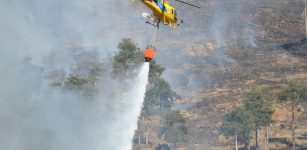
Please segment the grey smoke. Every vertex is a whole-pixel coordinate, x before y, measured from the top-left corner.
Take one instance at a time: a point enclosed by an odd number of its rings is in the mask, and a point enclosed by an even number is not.
[[[6,70],[8,74],[5,84],[7,87],[1,86],[0,133],[0,145],[1,149],[14,150],[37,150],[41,149],[54,150],[62,149],[69,150],[78,150],[91,149],[95,150],[108,149],[117,150],[130,149],[134,132],[136,126],[137,118],[140,112],[144,96],[148,73],[149,66],[145,65],[141,71],[140,75],[134,79],[124,84],[115,84],[111,85],[112,81],[108,82],[108,86],[112,89],[108,92],[102,91],[95,101],[88,101],[74,94],[67,91],[58,90],[43,84],[42,70],[38,67],[28,64],[20,64],[17,66],[22,66],[19,71],[15,69]]]
[[[235,58],[229,55],[232,49],[238,45],[250,49],[257,47],[257,39],[259,28],[260,27],[255,25],[251,19],[262,2],[260,1],[247,0],[243,2],[238,2],[234,0],[217,0],[211,1],[193,0],[192,3],[199,5],[203,8],[199,9],[194,9],[183,5],[177,4],[177,8],[179,13],[185,22],[180,26],[178,30],[169,33],[169,40],[172,40],[175,44],[170,42],[165,45],[161,46],[159,50],[164,52],[157,58],[168,68],[163,75],[171,84],[176,91],[183,95],[191,96],[193,91],[209,87],[215,87],[215,78],[210,76],[209,70],[217,70],[226,73],[232,70],[227,70],[227,66],[232,65],[240,68],[240,65]],[[195,46],[195,50],[200,53],[206,53],[207,49],[205,48],[208,43],[212,43],[214,45],[214,49],[204,56],[203,55],[191,57],[185,53]],[[235,55],[238,53],[232,53]],[[184,66],[190,66],[185,68]],[[161,38],[160,31],[159,34]]]
[[[146,33],[150,31],[131,32],[138,28],[138,22],[131,20],[139,20],[128,1],[110,0],[97,0],[85,1],[81,0],[67,1],[56,0],[52,1],[42,0],[25,1],[21,0],[5,0],[0,2],[0,123],[0,149],[11,150],[83,150],[87,149],[96,150],[122,150],[130,149],[134,130],[141,105],[140,98],[140,93],[144,93],[145,83],[140,81],[139,77],[128,79],[124,84],[112,79],[110,73],[110,62],[117,45],[121,38],[130,37],[134,39],[139,43],[146,41],[146,34],[139,35],[139,32]],[[52,87],[48,80],[49,72],[55,70],[63,71],[66,75],[73,73],[78,57],[73,57],[70,52],[66,52],[71,48],[77,48],[83,51],[97,51],[97,56],[106,67],[102,81],[98,81],[99,93],[94,101],[87,101],[75,93]]]

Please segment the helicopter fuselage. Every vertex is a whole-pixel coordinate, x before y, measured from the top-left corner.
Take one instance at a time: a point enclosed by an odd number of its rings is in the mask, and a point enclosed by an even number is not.
[[[176,26],[177,21],[176,10],[171,6],[170,6],[168,2],[164,0],[141,0],[146,6],[152,10],[153,14],[159,22],[161,21],[166,25],[167,25],[172,28],[175,28]]]

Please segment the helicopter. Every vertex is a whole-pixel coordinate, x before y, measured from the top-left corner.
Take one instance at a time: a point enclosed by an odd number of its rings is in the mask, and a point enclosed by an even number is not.
[[[152,25],[158,29],[159,27],[160,22],[163,22],[163,24],[168,26],[169,27],[174,29],[177,26],[179,26],[177,14],[175,8],[170,5],[167,0],[141,0],[141,2],[145,5],[150,9],[151,9],[153,13],[151,14],[145,13],[147,12],[142,13],[142,16],[148,20],[145,22],[151,25]],[[183,1],[181,0],[173,0],[196,8],[200,8],[200,7]],[[183,23],[183,19],[179,22]],[[135,2],[135,0],[130,0],[133,2]]]

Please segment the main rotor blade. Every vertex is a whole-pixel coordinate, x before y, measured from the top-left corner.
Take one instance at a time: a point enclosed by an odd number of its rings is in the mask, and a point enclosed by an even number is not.
[[[200,7],[193,4],[188,3],[180,0],[175,0],[175,1],[189,5],[197,8],[201,8]]]

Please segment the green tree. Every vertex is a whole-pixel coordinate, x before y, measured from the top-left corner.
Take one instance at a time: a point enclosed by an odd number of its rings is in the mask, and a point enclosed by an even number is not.
[[[153,60],[150,64],[149,81],[149,82],[145,96],[145,99],[144,108],[146,112],[146,115],[151,115],[155,114],[155,112],[161,113],[165,110],[166,110],[170,109],[173,103],[173,99],[176,98],[180,98],[180,96],[173,91],[169,83],[161,77],[162,74],[165,69],[165,68],[158,64],[154,61]]]
[[[185,120],[182,116],[179,111],[169,110],[162,115],[162,121],[160,131],[160,135],[162,138],[163,136],[165,140],[170,143],[174,143],[176,150],[176,143],[179,142],[184,142],[186,139],[186,135],[188,134],[188,130],[186,126],[185,125]]]
[[[280,102],[285,103],[289,102],[291,105],[291,109],[292,115],[291,119],[292,125],[292,149],[294,149],[296,148],[295,141],[295,115],[296,107],[300,104],[306,103],[307,101],[307,86],[293,83],[288,83],[290,84],[286,84],[282,87],[282,91],[278,96]]]
[[[99,53],[94,49],[85,51],[83,48],[68,48],[62,53],[52,53],[50,58],[51,59],[47,61],[53,66],[57,66],[58,63],[63,63],[63,66],[66,66],[65,69],[56,67],[48,69],[48,74],[46,77],[51,82],[54,87],[62,88],[66,90],[69,90],[77,93],[84,98],[89,99],[93,99],[98,92],[98,87],[97,83],[103,75],[105,69],[103,64],[98,57]],[[65,70],[69,70],[69,72],[65,72]],[[69,68],[67,69],[67,65]]]
[[[272,103],[272,97],[268,91],[270,91],[268,89],[257,87],[258,88],[254,88],[245,94],[244,99],[244,105],[245,109],[249,111],[252,115],[253,121],[256,131],[256,139],[255,137],[256,143],[256,149],[259,149],[259,129],[263,126],[265,126],[266,130],[267,133],[268,131],[268,126],[273,122],[272,118],[273,112],[274,114]],[[268,144],[268,133],[264,134],[266,135],[265,140],[266,138],[266,144]]]
[[[157,111],[159,115],[163,114],[164,118],[171,115],[174,115],[170,109],[172,105],[174,98],[180,98],[171,88],[170,84],[165,80],[161,76],[165,69],[164,67],[158,64],[154,60],[150,62],[149,81],[146,92],[144,106],[145,114],[143,113],[142,115],[153,115],[152,111]],[[113,64],[113,69],[112,73],[115,78],[121,79],[129,77],[136,75],[134,69],[138,67],[143,61],[144,63],[143,53],[137,45],[137,44],[130,39],[123,39],[118,45],[119,51],[116,52],[114,57]],[[177,131],[177,126],[171,126],[170,130],[164,130],[163,135],[168,139],[173,139],[176,137],[180,138],[180,132],[174,132]],[[163,126],[163,130],[166,127],[170,127],[167,121],[160,124]],[[178,126],[181,130],[185,130],[182,125]],[[180,141],[177,138],[176,141]],[[178,122],[175,124],[178,125]]]
[[[144,105],[145,111],[145,115],[155,115],[159,114],[161,116],[160,131],[161,138],[162,136],[164,140],[170,143],[174,143],[176,148],[176,143],[184,141],[187,133],[187,129],[184,125],[184,119],[178,111],[171,110],[172,105],[175,98],[180,98],[180,96],[173,91],[169,83],[161,77],[165,69],[164,67],[158,64],[154,61],[151,61],[150,66],[149,78],[149,82],[145,96],[145,101]]]
[[[124,38],[118,45],[118,50],[115,54],[113,62],[113,74],[115,78],[124,78],[128,77],[135,76],[135,74],[133,70],[135,68],[143,62],[144,62],[143,54],[140,50],[140,49],[135,42],[128,38]]]
[[[145,98],[145,104],[144,106],[146,111],[155,110],[170,109],[172,104],[172,100],[175,96],[176,98],[180,97],[171,89],[171,87],[168,82],[161,77],[161,76],[165,69],[164,67],[158,64],[154,60],[150,62],[149,82]],[[113,64],[113,74],[115,78],[124,78],[132,76],[136,76],[135,75],[134,67],[135,68],[143,62],[144,62],[143,53],[140,49],[135,42],[130,39],[122,39],[118,46],[119,51],[116,52],[114,57]]]
[[[66,81],[63,83],[65,83],[65,87],[68,89],[73,90],[81,90],[83,85],[85,85],[87,82],[88,81],[84,78],[83,77],[71,74],[70,74]]]
[[[169,146],[167,145],[169,144],[160,144],[156,146],[155,150],[171,150]]]
[[[245,145],[245,150],[250,144],[250,133],[253,127],[253,122],[252,118],[253,118],[251,113],[247,110],[242,107],[237,107],[239,108],[236,108],[225,116],[221,127],[221,132],[226,136],[234,136],[235,138],[235,140],[236,150],[238,149],[238,142],[243,142]]]
[[[151,88],[150,85],[148,90],[147,90],[145,98],[147,107],[150,107],[156,109],[158,108],[160,112],[161,111],[164,109],[170,109],[172,104],[172,100],[174,96],[175,98],[177,95],[171,88],[171,87],[168,82],[161,78],[158,78],[151,82]]]
[[[78,92],[81,96],[83,96],[88,99],[93,99],[98,92],[98,88],[96,85],[97,78],[98,77],[89,75],[91,76],[86,77],[70,74],[69,76],[64,83],[64,89],[68,89],[69,90]]]
[[[162,66],[156,63],[154,59],[153,61],[151,61],[150,65],[149,78],[152,79],[156,78],[160,78],[162,74],[165,70],[166,69]],[[151,80],[150,81],[151,83]]]

